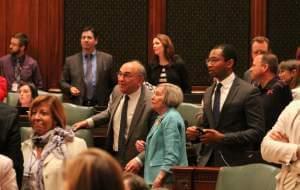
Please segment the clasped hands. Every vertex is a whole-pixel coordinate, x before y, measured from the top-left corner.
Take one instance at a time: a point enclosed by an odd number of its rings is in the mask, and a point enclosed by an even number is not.
[[[189,127],[188,127],[186,131],[187,138],[190,140],[195,140],[199,139],[200,141],[201,142],[206,144],[211,143],[215,143],[219,142],[224,139],[224,134],[214,129],[203,129],[201,133],[198,128],[199,127],[193,126]]]

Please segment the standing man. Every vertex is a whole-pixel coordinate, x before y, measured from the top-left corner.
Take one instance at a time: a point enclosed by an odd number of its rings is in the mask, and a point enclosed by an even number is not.
[[[256,56],[259,55],[264,54],[270,52],[271,52],[269,39],[263,36],[257,36],[253,38],[251,42],[251,61],[253,62]],[[250,69],[248,69],[244,74],[243,79],[248,82],[250,83],[254,82],[251,79],[250,73]],[[253,63],[251,63],[250,68],[252,64]]]
[[[145,77],[145,69],[141,63],[137,61],[132,61],[123,64],[118,73],[118,84],[112,92],[111,97],[106,110],[83,121],[77,123],[73,126],[75,130],[84,127],[92,127],[104,124],[108,124],[107,143],[107,150],[119,160],[123,167],[128,161],[137,156],[138,153],[135,147],[136,141],[142,139],[144,142],[155,118],[151,106],[151,98],[153,93],[143,84]]]
[[[81,35],[81,42],[82,52],[76,54],[66,58],[66,60],[63,71],[60,83],[61,88],[65,95],[69,98],[70,102],[75,104],[87,106],[103,106],[107,105],[108,99],[114,85],[113,59],[111,55],[101,51],[96,51],[96,46],[98,43],[98,34],[94,28],[90,26],[83,28]]]
[[[7,81],[9,91],[17,91],[19,85],[21,81],[32,83],[38,88],[43,88],[42,80],[39,68],[37,61],[25,53],[28,47],[29,40],[26,34],[22,33],[15,33],[11,38],[9,49],[11,53],[0,58],[0,67],[1,75],[5,77]]]
[[[215,83],[210,87],[206,91],[203,98],[204,107],[203,124],[202,128],[193,126],[187,128],[187,135],[190,140],[200,140],[203,145],[199,155],[198,164],[202,166],[224,166],[241,165],[249,162],[248,158],[248,151],[253,150],[256,144],[259,144],[264,134],[264,121],[263,110],[260,102],[258,89],[250,84],[240,79],[234,74],[233,69],[236,62],[236,53],[234,47],[228,44],[224,44],[216,46],[212,49],[206,62],[210,76],[215,78]]]
[[[250,69],[251,80],[255,81],[259,88],[261,93],[260,95],[262,99],[262,103],[264,110],[265,119],[266,125],[266,132],[268,132],[273,126],[277,120],[280,114],[283,110],[290,102],[293,99],[291,91],[288,85],[281,81],[277,75],[278,71],[278,60],[276,55],[269,53],[256,56]]]

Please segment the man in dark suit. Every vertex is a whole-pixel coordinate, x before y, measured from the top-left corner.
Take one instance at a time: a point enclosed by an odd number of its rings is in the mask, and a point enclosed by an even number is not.
[[[253,150],[256,144],[259,144],[264,134],[264,122],[263,109],[260,102],[259,95],[259,90],[255,87],[239,78],[234,74],[233,69],[236,62],[236,53],[234,47],[228,44],[221,44],[212,49],[206,62],[209,73],[215,80],[214,84],[208,88],[203,97],[204,111],[202,128],[198,128],[194,126],[187,128],[187,137],[192,140],[200,140],[202,143],[202,148],[199,155],[198,164],[204,166],[216,166],[241,165],[249,162],[248,157],[248,151]]]
[[[281,81],[277,75],[278,71],[278,59],[276,55],[269,53],[256,56],[250,69],[251,73],[251,80],[255,80],[261,93],[260,94],[264,111],[266,127],[266,132],[268,132],[273,126],[277,120],[280,114],[283,110],[293,99],[291,91],[288,85]]]
[[[138,153],[135,147],[136,141],[141,139],[145,140],[148,132],[153,122],[155,116],[152,111],[151,104],[152,91],[151,91],[143,84],[145,76],[145,70],[141,63],[137,61],[131,61],[122,65],[118,73],[118,84],[114,89],[112,93],[106,110],[100,113],[95,115],[88,119],[77,123],[73,126],[75,130],[84,127],[89,127],[98,126],[102,124],[108,124],[107,143],[107,150],[113,154],[120,162],[124,166],[130,160],[135,157]],[[127,113],[123,116],[127,117],[125,122],[122,117],[125,105],[126,97],[128,97],[127,102]],[[125,143],[120,143],[123,137],[125,137]],[[125,130],[122,123],[126,123]]]
[[[91,106],[104,106],[108,103],[109,96],[115,83],[114,81],[113,59],[111,55],[101,51],[96,51],[96,46],[98,43],[98,35],[94,28],[90,27],[85,27],[82,32],[81,36],[81,40],[82,52],[76,54],[66,58],[66,60],[63,71],[60,83],[61,88],[65,95],[69,98],[70,102],[80,105]]]
[[[14,168],[16,172],[17,176],[17,181],[19,186],[19,188],[21,183],[23,174],[23,156],[21,150],[21,140],[20,131],[16,122],[17,118],[17,111],[15,108],[11,107],[8,105],[1,102],[0,103],[0,154],[2,154],[8,156],[13,162]]]

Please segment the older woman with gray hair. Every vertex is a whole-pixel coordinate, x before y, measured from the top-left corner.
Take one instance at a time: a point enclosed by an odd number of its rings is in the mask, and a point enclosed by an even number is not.
[[[185,143],[186,143],[185,126],[184,122],[180,114],[176,109],[183,100],[183,95],[181,90],[178,86],[168,83],[162,83],[156,88],[152,97],[152,109],[159,114],[147,137],[146,142],[140,140],[136,142],[136,147],[140,154],[126,165],[125,170],[131,172],[138,172],[144,163],[144,178],[147,184],[152,185],[152,188],[165,187],[171,187],[172,180],[170,168],[173,166],[184,166],[188,165]]]

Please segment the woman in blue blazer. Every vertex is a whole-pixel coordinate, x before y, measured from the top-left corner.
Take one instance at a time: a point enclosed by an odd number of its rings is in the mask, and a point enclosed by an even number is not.
[[[183,95],[181,90],[178,86],[168,83],[163,83],[156,88],[152,97],[152,107],[159,115],[151,129],[147,137],[146,142],[140,140],[136,142],[136,147],[141,153],[127,164],[125,168],[126,171],[137,172],[142,166],[144,163],[144,178],[146,182],[154,188],[161,187],[171,187],[172,180],[170,168],[173,166],[187,166],[188,164],[186,150],[185,124],[182,118],[176,108],[183,100]]]

